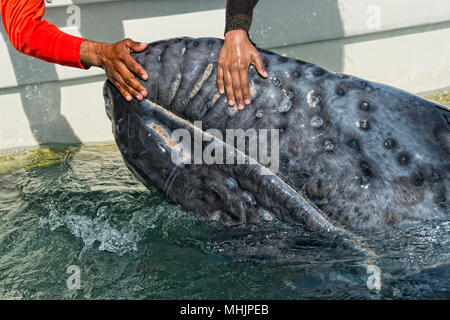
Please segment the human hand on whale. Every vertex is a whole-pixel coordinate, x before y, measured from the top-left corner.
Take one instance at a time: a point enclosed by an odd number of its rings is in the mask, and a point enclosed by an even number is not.
[[[148,94],[145,88],[135,77],[146,81],[150,78],[147,73],[131,56],[131,52],[142,52],[147,48],[147,44],[127,39],[114,43],[97,42],[67,34],[43,19],[46,2],[38,0],[16,0],[0,1],[0,11],[3,23],[12,45],[20,52],[45,61],[82,69],[87,69],[94,66],[104,69],[107,77],[117,88],[125,100],[130,102],[133,97],[141,102]],[[248,81],[248,69],[251,64],[255,64],[261,75],[267,77],[265,70],[258,52],[249,40],[248,35],[252,20],[253,12],[258,0],[227,0],[226,11],[225,45],[219,58],[220,72],[217,78],[218,89],[222,94],[226,91],[230,106],[237,104],[238,109],[242,110],[245,104],[250,104],[250,99]],[[31,39],[40,39],[35,41]]]
[[[130,102],[134,96],[138,101],[142,101],[148,94],[145,88],[135,77],[135,75],[139,77],[144,81],[148,80],[148,74],[130,55],[131,52],[141,52],[147,48],[148,44],[136,42],[130,39],[126,39],[113,44],[97,42],[87,40],[82,43],[80,49],[80,60],[85,67],[95,66],[104,69],[107,77],[117,88],[125,100]],[[264,78],[268,78],[268,74],[265,68],[259,53],[249,39],[246,31],[242,30],[231,30],[225,34],[225,41],[220,53],[218,61],[217,76],[217,88],[221,94],[226,93],[229,106],[236,105],[239,110],[243,110],[245,105],[249,105],[251,102],[248,75],[248,70],[250,65],[254,65],[259,74]]]
[[[96,66],[104,69],[107,77],[117,88],[122,95],[127,101],[131,101],[133,96],[141,102],[148,94],[145,88],[135,77],[135,75],[140,77],[145,82],[148,78],[148,73],[129,55],[132,51],[137,52],[141,52],[147,48],[148,44],[136,42],[130,39],[126,39],[113,44],[90,41],[87,40],[82,43],[80,50],[80,59],[85,67]],[[263,77],[267,79],[268,75],[259,53],[250,41],[247,34],[244,30],[233,30],[226,33],[225,37],[225,41],[218,59],[217,86],[220,93],[223,94],[226,92],[229,106],[236,105],[239,110],[244,110],[244,105],[248,105],[251,103],[248,79],[248,72],[249,66],[253,64],[258,72]]]
[[[259,53],[250,41],[247,34],[244,30],[233,30],[225,33],[225,41],[220,53],[218,61],[217,74],[217,86],[221,94],[227,93],[229,107],[236,105],[239,110],[244,110],[244,105],[249,105],[251,102],[248,77],[248,70],[250,65],[253,64],[258,72],[262,77],[267,78],[268,74],[265,68]]]
[[[148,73],[129,55],[132,51],[137,52],[141,52],[147,48],[148,44],[136,42],[130,39],[126,39],[113,44],[97,42],[87,40],[82,43],[80,49],[80,60],[85,67],[95,66],[104,69],[107,77],[116,87],[126,101],[131,101],[133,96],[141,102],[148,94],[144,86],[135,78],[135,74],[145,81],[148,79]]]
[[[221,95],[226,93],[229,107],[237,106],[238,110],[243,110],[245,105],[249,105],[251,101],[249,86],[248,73],[250,65],[254,65],[261,77],[267,78],[268,74],[258,51],[249,39],[248,34],[252,20],[252,11],[259,0],[249,0],[245,1],[227,1],[226,16],[225,40],[217,62],[217,87]],[[148,94],[143,85],[136,79],[135,75],[145,81],[149,80],[148,75],[136,61],[130,56],[131,52],[142,52],[147,48],[147,44],[135,42],[129,38],[113,44],[88,41],[84,41],[80,48],[80,59],[85,67],[96,66],[104,69],[107,77],[117,88],[123,97],[129,102],[134,97],[141,102]]]

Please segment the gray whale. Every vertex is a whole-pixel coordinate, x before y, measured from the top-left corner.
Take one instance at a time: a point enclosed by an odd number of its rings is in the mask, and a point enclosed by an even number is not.
[[[127,103],[109,81],[105,82],[104,91],[107,113],[111,121],[116,142],[128,167],[146,186],[155,186],[171,201],[206,218],[230,224],[254,223],[274,219],[303,224],[307,227],[354,236],[346,229],[373,228],[377,229],[406,222],[434,219],[448,219],[450,192],[450,112],[445,107],[398,89],[346,75],[332,73],[319,66],[259,49],[269,75],[268,79],[261,78],[252,66],[248,72],[253,102],[241,112],[227,106],[226,98],[218,93],[216,86],[216,63],[223,40],[211,38],[199,39],[182,38],[151,43],[146,51],[132,55],[149,73],[149,80],[143,83],[149,93],[147,100]],[[190,153],[171,134],[180,127],[196,135],[209,135],[209,143],[203,142],[202,151],[212,143],[229,147],[218,135],[210,135],[206,130],[214,128],[225,135],[227,129],[279,129],[279,170],[275,172],[249,156],[248,149],[230,148],[233,157],[245,157],[245,163],[232,165],[226,164],[179,164],[172,162],[171,153],[182,150],[183,154]],[[193,123],[202,120],[201,129]]]

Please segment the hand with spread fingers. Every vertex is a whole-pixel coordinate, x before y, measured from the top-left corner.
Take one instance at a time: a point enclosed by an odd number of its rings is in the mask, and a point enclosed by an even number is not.
[[[113,44],[97,42],[86,40],[82,42],[80,49],[80,59],[84,67],[96,66],[104,69],[109,80],[115,85],[122,95],[127,101],[131,101],[133,96],[140,101],[144,99],[147,95],[147,91],[144,87],[134,76],[138,76],[144,81],[148,79],[148,75],[144,70],[130,55],[131,51],[141,52],[147,48],[147,44],[136,42],[130,39],[126,39]]]
[[[219,56],[217,71],[217,86],[221,94],[226,93],[229,106],[236,106],[239,110],[243,110],[245,105],[249,105],[251,100],[248,77],[248,72],[249,66],[253,64],[258,72],[262,77],[267,78],[268,76],[259,53],[248,38],[247,32],[243,30],[230,30],[225,35],[225,41]]]

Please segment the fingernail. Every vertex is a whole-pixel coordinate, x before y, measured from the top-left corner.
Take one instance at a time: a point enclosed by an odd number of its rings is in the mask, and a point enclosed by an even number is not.
[[[131,101],[132,97],[131,99],[131,96],[126,96],[126,100],[129,101]]]
[[[235,104],[233,100],[228,100],[228,104],[231,106],[234,106]]]
[[[147,92],[145,91],[143,91],[139,92],[143,95],[141,96],[147,96]]]
[[[224,93],[224,90],[223,89],[219,89],[219,93],[222,94]]]
[[[141,76],[143,80],[148,80],[148,75],[145,74],[141,74],[143,75]]]
[[[250,99],[245,99],[245,101],[244,101],[246,105],[248,105],[252,102],[251,101]]]
[[[139,100],[142,100],[144,98],[140,95],[138,95],[135,97]]]

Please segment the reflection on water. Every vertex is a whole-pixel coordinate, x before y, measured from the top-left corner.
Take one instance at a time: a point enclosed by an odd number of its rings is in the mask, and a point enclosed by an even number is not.
[[[149,299],[210,298],[221,299],[244,298],[250,299],[355,298],[450,298],[450,220],[415,224],[369,235],[366,245],[380,256],[378,263],[382,285],[381,291],[367,289],[371,274],[361,267],[365,257],[340,239],[308,232],[297,226],[275,221],[256,226],[242,226],[231,228],[205,222],[167,202],[154,190],[148,190],[130,174],[115,146],[45,148],[35,151],[0,156],[0,298],[145,298]],[[80,290],[68,290],[67,281],[71,274],[66,271],[72,264],[80,268]]]

